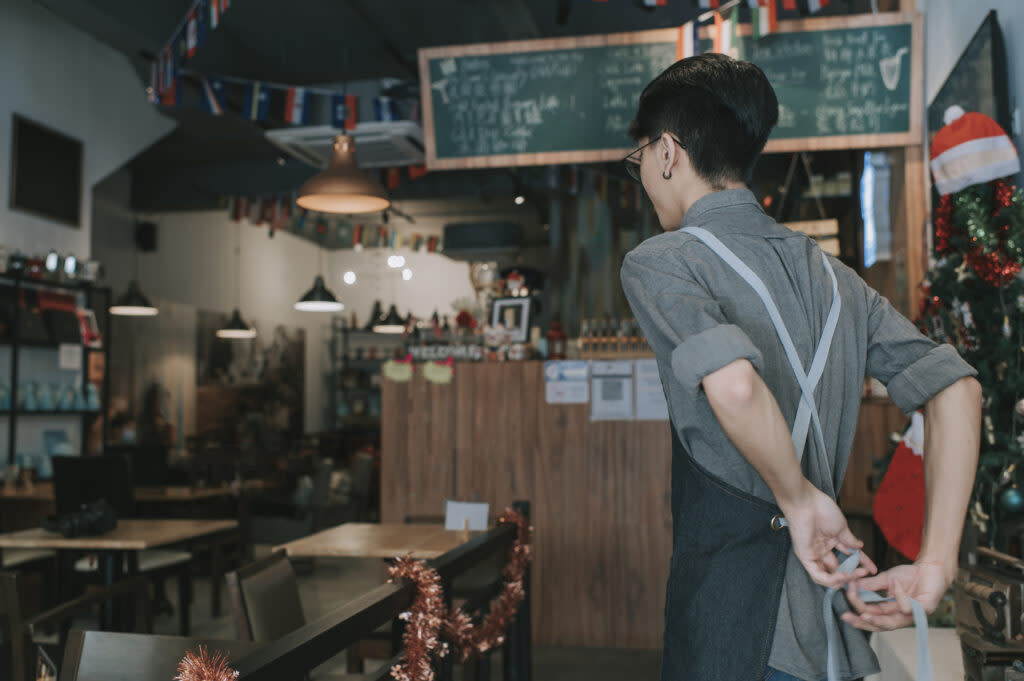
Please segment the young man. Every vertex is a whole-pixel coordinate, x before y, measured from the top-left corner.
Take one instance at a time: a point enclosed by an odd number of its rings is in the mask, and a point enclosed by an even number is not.
[[[953,579],[960,536],[974,476],[979,446],[981,393],[973,371],[950,346],[929,341],[849,268],[822,254],[812,239],[783,227],[766,215],[744,183],[778,118],[777,97],[758,67],[714,53],[681,60],[645,87],[630,132],[639,146],[626,160],[627,168],[643,185],[666,233],[648,239],[626,256],[620,276],[629,302],[656,354],[670,410],[673,441],[672,501],[674,544],[666,602],[662,681],[815,680],[826,678],[825,587],[848,586],[849,612],[842,613],[836,650],[838,678],[848,681],[879,671],[863,633],[912,624],[910,597],[931,612]],[[879,573],[866,555],[852,574],[839,572],[835,549],[846,555],[861,547],[835,502],[849,458],[865,374],[885,383],[893,401],[907,413],[925,406],[926,519],[921,552],[914,564]],[[897,602],[867,605],[856,596],[855,586],[896,595]]]

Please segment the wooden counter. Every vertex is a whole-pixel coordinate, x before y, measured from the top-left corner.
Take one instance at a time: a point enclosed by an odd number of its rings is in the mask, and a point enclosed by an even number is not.
[[[382,444],[382,522],[403,522],[407,515],[438,515],[446,498],[491,502],[493,520],[514,499],[530,500],[535,528],[534,597],[534,639],[542,645],[660,649],[663,628],[664,594],[671,551],[670,477],[671,441],[668,422],[589,422],[589,405],[547,405],[544,400],[543,363],[457,364],[452,385],[430,385],[418,371],[410,384],[383,383]],[[899,411],[890,403],[872,403],[863,412],[850,471],[842,497],[870,510],[871,493],[866,484],[872,454],[882,454],[889,431],[900,428]]]

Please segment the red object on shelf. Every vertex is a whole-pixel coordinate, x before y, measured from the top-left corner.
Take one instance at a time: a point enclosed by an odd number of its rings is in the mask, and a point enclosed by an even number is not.
[[[559,321],[553,321],[546,335],[548,343],[548,359],[555,360],[565,359],[566,342],[567,338]]]

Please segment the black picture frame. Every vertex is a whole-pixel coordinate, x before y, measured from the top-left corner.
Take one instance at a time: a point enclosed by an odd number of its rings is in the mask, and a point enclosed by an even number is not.
[[[509,331],[509,341],[515,343],[524,343],[528,341],[530,324],[531,299],[527,297],[508,297],[495,299],[492,303],[490,319],[491,326],[504,325]]]
[[[82,141],[21,115],[12,113],[9,202],[10,209],[53,221],[74,228],[81,228],[84,145]]]

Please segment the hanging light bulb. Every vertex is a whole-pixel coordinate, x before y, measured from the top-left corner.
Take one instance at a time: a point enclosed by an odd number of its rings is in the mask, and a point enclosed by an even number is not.
[[[408,281],[412,279],[413,275],[413,271],[409,268],[405,268],[402,272],[402,277],[404,281]]]
[[[344,309],[344,305],[336,299],[335,295],[326,287],[324,279],[321,275],[317,275],[314,281],[312,288],[304,294],[300,300],[294,304],[294,309],[302,311],[327,312],[336,312]]]
[[[352,271],[346,271],[343,276],[343,280],[345,284],[351,285],[355,284],[357,280],[357,275]]]
[[[255,330],[246,324],[241,317],[239,310],[235,308],[230,320],[226,326],[216,331],[216,336],[225,339],[248,339],[255,338],[257,334]]]
[[[148,299],[141,291],[136,281],[132,279],[126,291],[109,309],[110,314],[124,316],[153,316],[158,314],[158,309],[150,303]]]
[[[355,143],[350,135],[338,135],[334,140],[334,150],[332,159],[325,170],[306,181],[300,189],[296,204],[308,210],[323,213],[353,214],[384,211],[392,204],[380,184],[358,168],[355,159]]]
[[[390,268],[396,269],[400,268],[404,266],[406,262],[404,256],[396,254],[390,255],[387,260],[387,263]]]

